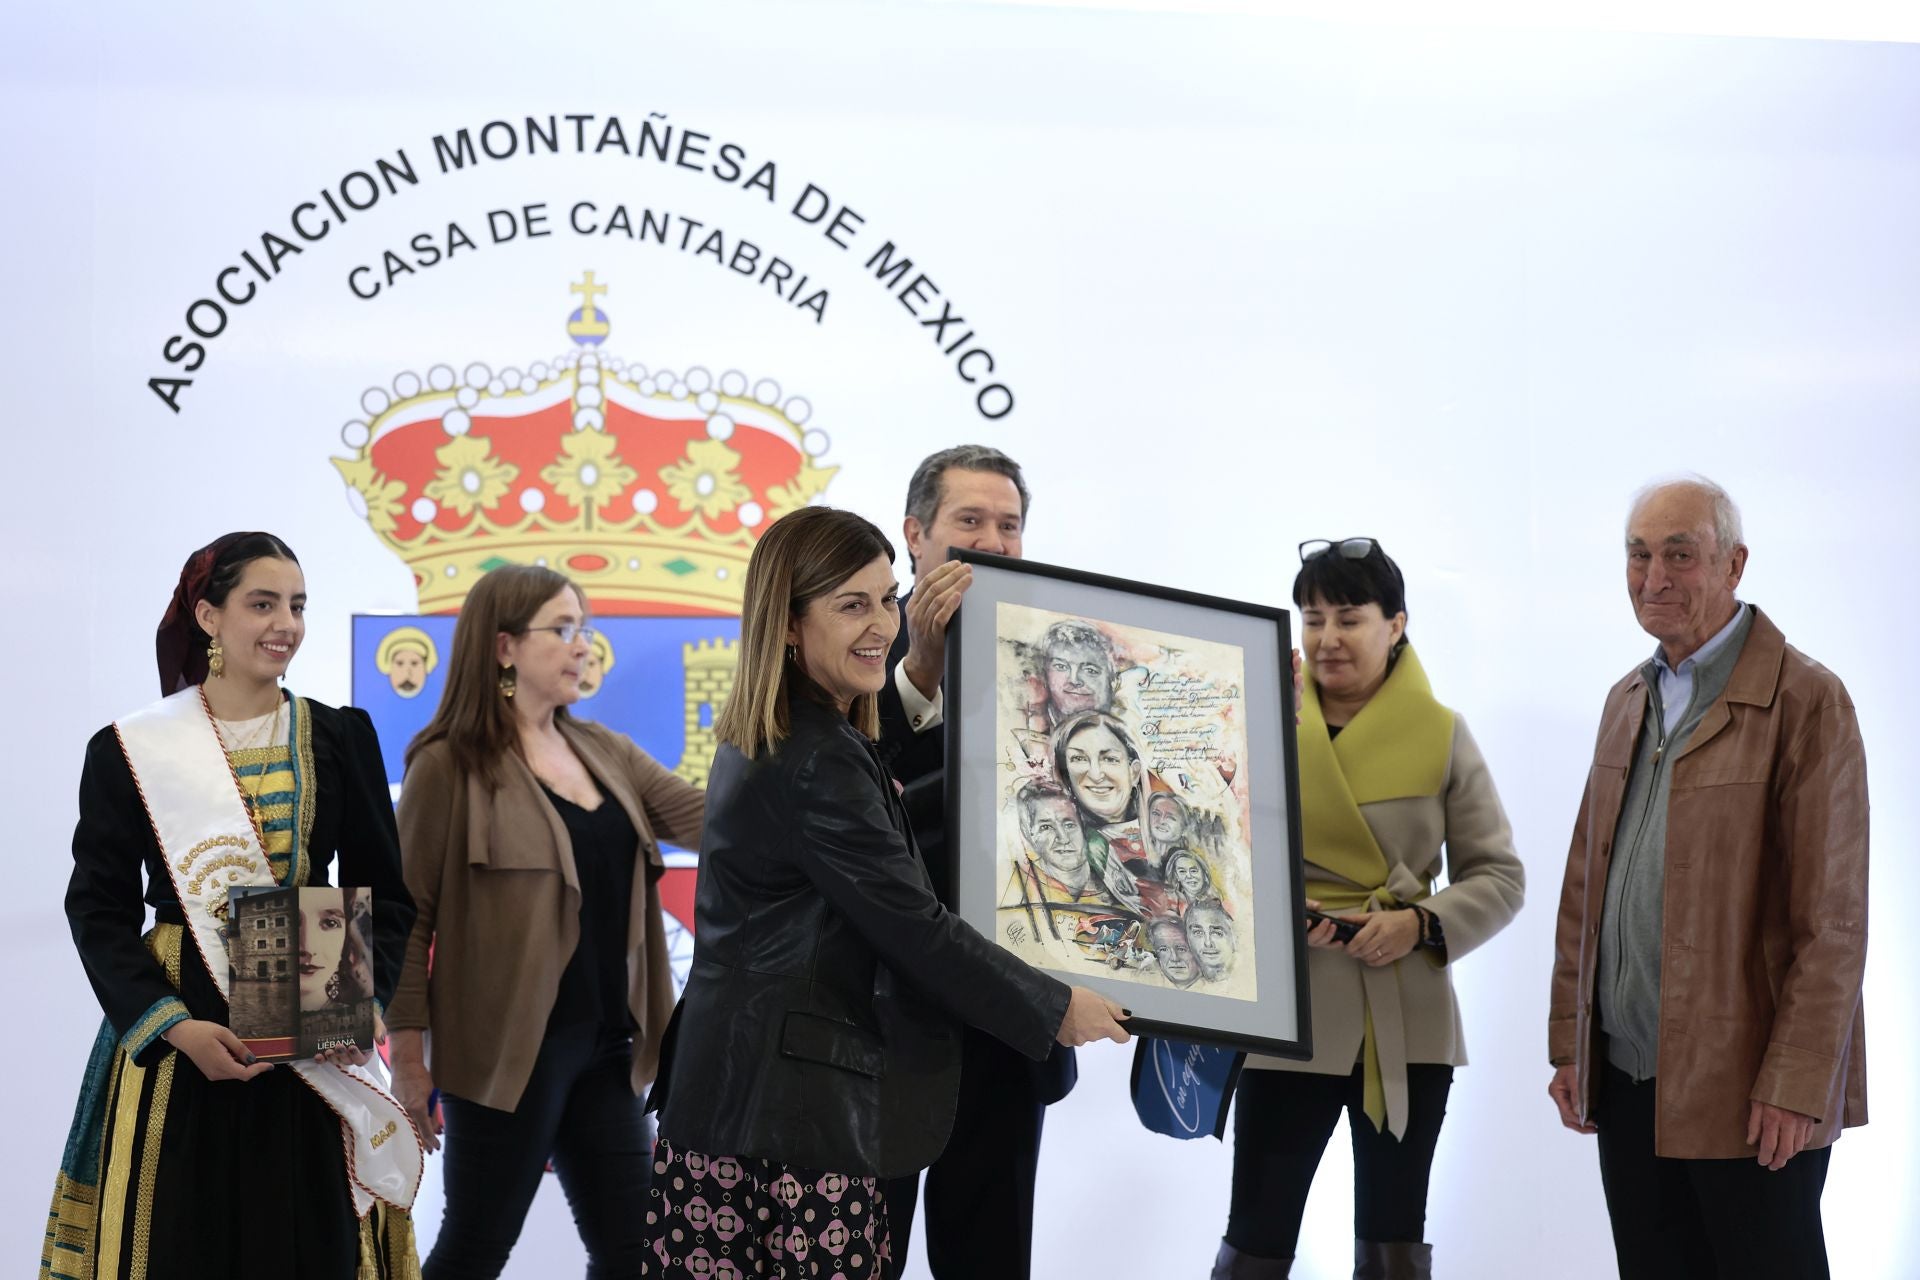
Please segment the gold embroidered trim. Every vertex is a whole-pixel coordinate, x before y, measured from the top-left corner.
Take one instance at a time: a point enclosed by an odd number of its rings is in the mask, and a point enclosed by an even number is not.
[[[167,923],[160,923],[150,930],[145,940],[149,952],[161,965],[171,985],[178,989],[181,979],[182,945],[185,931],[182,925]]]
[[[247,851],[250,847],[245,840],[238,836],[222,834],[214,836],[196,843],[180,860],[175,866],[181,874],[187,873],[195,860],[200,854],[213,848],[225,846]]]
[[[161,1034],[171,1022],[183,1020],[192,1015],[178,998],[166,998],[158,1002],[121,1041],[121,1047],[131,1057],[143,1052],[157,1035]],[[162,923],[154,926],[143,938],[143,943],[150,954],[161,966],[171,986],[178,990],[181,979],[181,961],[184,926]]]
[[[128,1280],[146,1280],[150,1254],[150,1231],[154,1196],[161,1150],[162,1135],[178,1053],[170,1053],[165,1056],[155,1069],[153,1094],[147,1110],[148,1124],[142,1155],[134,1216],[133,1243]]]
[[[293,749],[296,760],[296,800],[297,864],[292,884],[303,887],[309,883],[310,867],[309,851],[316,814],[317,780],[314,757],[311,704],[307,699],[296,697],[293,718]]]
[[[164,1122],[177,1055],[167,1054],[155,1068],[153,1098],[142,1099],[147,1072],[133,1064],[130,1050],[117,1052],[108,1085],[109,1124],[102,1136],[101,1167],[104,1185],[94,1188],[58,1174],[40,1274],[43,1280],[115,1280],[119,1272],[121,1239],[126,1227],[128,1189],[134,1190],[130,1280],[145,1280],[149,1266],[150,1228]],[[185,931],[181,925],[158,924],[143,937],[143,944],[177,990],[180,981]],[[137,1183],[130,1172],[133,1147],[143,1111],[148,1121]],[[159,1001],[155,1009],[174,1008],[184,1017],[188,1013],[177,999]]]
[[[269,746],[233,749],[226,753],[233,766],[237,768],[258,764],[267,767],[266,771],[278,771],[271,768],[276,765],[289,766],[291,754],[287,744],[282,743]]]
[[[187,886],[189,894],[195,897],[204,896],[206,881],[217,876],[221,870],[231,870],[235,873],[227,876],[228,883],[236,882],[238,871],[252,872],[258,865],[251,853],[223,855],[210,860],[195,871]]]
[[[173,1023],[191,1017],[185,1005],[176,997],[167,997],[157,1002],[127,1034],[122,1040],[122,1048],[130,1056],[136,1056],[145,1050],[157,1036]]]
[[[94,1259],[92,1249],[96,1228],[97,1189],[70,1179],[62,1173],[57,1175],[39,1273],[42,1280],[94,1280]]]
[[[121,1245],[128,1188],[133,1162],[133,1148],[140,1115],[140,1098],[146,1071],[133,1063],[131,1057],[123,1053],[117,1062],[112,1093],[110,1141],[104,1164],[105,1177],[101,1197],[101,1227],[96,1254],[97,1280],[118,1280]]]
[[[383,1203],[379,1203],[360,1223],[359,1257],[355,1280],[422,1280],[411,1213]]]

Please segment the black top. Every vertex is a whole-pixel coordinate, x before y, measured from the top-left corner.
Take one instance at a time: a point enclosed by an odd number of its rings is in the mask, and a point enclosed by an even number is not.
[[[623,807],[602,795],[601,803],[590,811],[541,784],[564,823],[571,843],[581,897],[578,944],[561,975],[548,1025],[548,1033],[585,1023],[629,1031],[635,1026],[628,1000],[628,931],[638,833]]]
[[[944,1149],[953,1121],[961,1046],[955,1017],[980,1028],[1035,1060],[1045,1058],[1067,1007],[1069,987],[1014,957],[942,908],[933,891],[900,802],[874,746],[831,707],[796,697],[788,739],[753,760],[722,745],[711,770],[696,906],[695,952],[688,984],[666,1035],[660,1077],[648,1105],[661,1110],[660,1134],[689,1150],[768,1159],[855,1176],[896,1176],[924,1168]]]
[[[90,739],[79,787],[79,819],[73,839],[74,868],[65,900],[72,935],[89,980],[111,1026],[124,1038],[159,1001],[178,995],[194,1018],[227,1023],[226,1004],[196,953],[183,961],[181,988],[177,993],[142,940],[146,904],[162,922],[184,922],[142,799],[112,725]],[[375,994],[383,1006],[390,1001],[416,911],[402,876],[397,834],[379,744],[368,715],[357,708],[334,708],[302,699],[311,737],[312,767],[301,783],[315,788],[314,819],[304,845],[309,864],[308,885],[345,884],[372,890]],[[165,1041],[154,1037],[140,1053],[139,1065],[150,1065],[169,1049]],[[189,929],[188,953],[197,952]],[[330,878],[337,855],[338,879]]]

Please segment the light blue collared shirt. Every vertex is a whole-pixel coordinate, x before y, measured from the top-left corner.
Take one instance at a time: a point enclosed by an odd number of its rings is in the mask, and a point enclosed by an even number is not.
[[[1670,735],[1686,711],[1692,698],[1695,671],[1700,664],[1708,660],[1725,645],[1746,614],[1749,606],[1740,602],[1731,620],[1700,648],[1680,663],[1677,669],[1669,668],[1663,651],[1656,649],[1654,665],[1658,673],[1658,693],[1663,722],[1663,737]]]

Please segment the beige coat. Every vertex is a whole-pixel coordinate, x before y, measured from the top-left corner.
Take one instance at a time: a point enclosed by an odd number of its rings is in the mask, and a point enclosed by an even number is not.
[[[1391,869],[1403,868],[1417,877],[1439,876],[1444,848],[1448,885],[1420,903],[1441,921],[1447,946],[1444,952],[1420,947],[1395,964],[1408,1063],[1467,1064],[1461,1019],[1447,966],[1491,938],[1515,917],[1524,897],[1524,869],[1514,850],[1512,832],[1488,768],[1463,719],[1456,714],[1451,756],[1444,786],[1436,794],[1361,805],[1361,812]],[[1308,954],[1314,1057],[1306,1063],[1250,1056],[1247,1067],[1346,1075],[1358,1064],[1366,1027],[1360,962],[1343,951],[1309,947]],[[1308,861],[1307,879],[1339,879]]]
[[[438,1087],[465,1100],[507,1111],[515,1109],[533,1068],[563,972],[579,940],[580,892],[570,839],[563,820],[520,755],[509,754],[497,792],[456,771],[445,741],[424,747],[408,769],[398,809],[404,876],[419,910],[386,1024],[393,1030],[426,1030],[428,1065]],[[654,832],[690,849],[700,846],[705,794],[664,768],[623,735],[589,722],[563,718],[558,722],[570,745],[611,801],[622,806],[639,834],[628,937],[629,1007],[637,1023],[631,1080],[636,1093],[652,1080],[673,1000],[657,881],[660,856]]]

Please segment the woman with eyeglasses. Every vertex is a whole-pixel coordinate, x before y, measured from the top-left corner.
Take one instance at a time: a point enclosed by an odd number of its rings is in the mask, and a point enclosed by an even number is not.
[[[1454,1069],[1467,1061],[1449,966],[1500,931],[1521,908],[1525,878],[1490,772],[1462,718],[1436,700],[1406,633],[1405,585],[1400,570],[1373,538],[1304,542],[1292,596],[1301,613],[1306,672],[1297,735],[1308,905],[1344,921],[1319,920],[1308,931],[1314,1058],[1302,1063],[1250,1057],[1237,1085],[1232,1195],[1227,1230],[1213,1269],[1214,1280],[1277,1280],[1288,1275],[1314,1173],[1342,1110],[1347,1111],[1354,1156],[1355,1277],[1391,1280],[1431,1276],[1431,1246],[1423,1242],[1428,1180]]]
[[[428,1280],[499,1276],[551,1159],[588,1253],[590,1277],[638,1275],[641,1267],[641,1216],[649,1174],[650,1138],[638,1093],[652,1080],[673,998],[657,882],[663,867],[656,837],[698,848],[705,797],[617,732],[570,715],[594,640],[584,597],[572,581],[547,568],[518,564],[489,571],[467,597],[455,629],[444,694],[434,717],[409,747],[398,817],[406,880],[420,909],[388,1020],[396,1091],[430,1150],[445,1140],[443,1224],[423,1271]],[[437,1088],[445,1123],[432,1110]]]

